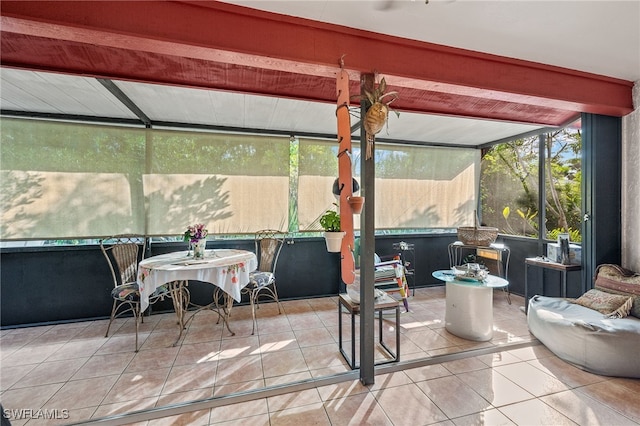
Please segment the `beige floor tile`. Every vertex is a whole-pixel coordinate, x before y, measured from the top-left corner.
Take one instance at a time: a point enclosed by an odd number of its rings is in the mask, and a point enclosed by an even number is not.
[[[228,395],[235,393],[258,390],[264,388],[266,385],[265,381],[261,379],[257,380],[253,380],[245,382],[226,384],[215,385],[214,392],[214,396],[217,397]]]
[[[376,390],[384,388],[388,388],[412,383],[411,378],[403,371],[401,371],[392,373],[376,375],[374,379],[374,384],[369,386],[370,390]]]
[[[227,384],[243,382],[254,380],[261,380],[264,378],[263,373],[262,360],[260,355],[250,355],[250,356],[231,358],[232,359],[223,359],[219,361],[216,376],[216,383],[223,383]]]
[[[106,342],[96,351],[96,355],[107,355],[117,353],[133,353],[135,350],[135,334],[117,335],[110,334],[110,336]],[[148,333],[139,333],[139,346],[142,346],[148,336]]]
[[[579,388],[578,390],[593,398],[594,398],[616,411],[632,419],[636,422],[640,423],[640,379],[619,379],[612,379],[589,385]]]
[[[335,343],[311,347],[302,348],[302,352],[309,369],[313,370],[331,367],[344,367],[346,372],[347,366],[346,361],[340,356]]]
[[[233,394],[351,371],[339,353],[337,342],[338,328],[337,297],[285,302],[280,316],[274,303],[261,304],[258,314],[259,330],[253,336],[250,306],[234,306],[231,316],[232,335],[217,322],[216,313],[199,312],[177,347],[173,347],[178,331],[174,312],[147,316],[140,335],[140,353],[134,353],[134,324],[131,317],[115,320],[109,338],[104,338],[107,320],[0,331],[0,396],[4,404],[19,404],[19,408],[69,409],[74,422],[103,415]],[[637,397],[640,393],[640,380],[608,378],[587,373],[561,361],[542,345],[500,352],[376,376],[374,385],[364,386],[357,379],[309,390],[146,422],[139,425],[274,424],[430,424],[451,426],[455,424],[520,424],[564,422],[575,417],[590,424],[602,424],[607,417],[628,425],[628,421],[640,423]],[[490,342],[472,342],[452,335],[444,329],[444,287],[420,288],[409,300],[411,312],[401,314],[402,361],[481,348],[494,348],[531,338],[517,298],[509,306],[501,293],[494,294],[495,337]],[[31,384],[62,380],[86,361],[66,383],[37,386]],[[349,315],[343,315],[345,345],[349,346]],[[384,340],[393,345],[395,334],[387,333]],[[393,323],[386,318],[383,322],[388,333]],[[533,416],[520,415],[533,407]],[[27,421],[16,421],[11,424],[19,426]],[[108,376],[87,378],[100,373]],[[526,404],[535,400],[543,405]],[[536,400],[532,393],[543,395]]]
[[[166,377],[166,381],[160,389],[162,394],[173,394],[173,393],[190,391],[207,387],[213,387],[216,382],[216,377],[217,363],[213,362],[176,366],[171,369]]]
[[[256,416],[242,417],[237,419],[219,422],[212,418],[211,417],[209,425],[234,426],[249,426],[247,425],[256,426],[270,426],[269,414],[261,414]]]
[[[307,405],[276,412],[270,412],[270,426],[297,426],[302,425],[327,426],[332,425],[322,403],[316,403],[318,404]]]
[[[521,363],[511,364],[497,367],[494,369],[497,373],[501,374],[530,393],[537,397],[566,390],[569,387],[554,377],[536,368],[525,362]]]
[[[221,341],[215,341],[213,342],[207,342],[179,345],[179,350],[173,365],[190,365],[209,362],[217,362],[219,359]]]
[[[270,377],[281,376],[285,374],[307,371],[308,367],[301,349],[292,349],[294,350],[271,352],[265,353],[261,355],[262,363],[262,368],[264,372],[264,377]]]
[[[471,357],[442,363],[441,365],[454,374],[484,369],[486,369],[487,365],[476,357]]]
[[[48,406],[54,408],[60,407],[70,409],[79,408],[94,407],[101,404],[118,379],[119,375],[114,375],[78,380],[70,381],[63,385],[57,393],[52,398],[47,401]]]
[[[430,400],[434,402],[445,415],[450,418],[460,417],[494,408],[490,403],[476,392],[459,378],[455,376],[449,376],[420,382],[416,384],[427,396]]]
[[[178,415],[170,416],[151,420],[148,422],[148,426],[204,426],[209,425],[210,416],[210,412],[209,408],[204,410],[194,411]]]
[[[74,340],[81,339],[90,339],[101,338],[106,340],[105,335],[109,321],[108,319],[103,319],[89,322],[87,326],[82,329],[76,336]],[[112,325],[110,333],[116,332],[115,331],[120,325]]]
[[[324,326],[321,328],[314,328],[298,330],[294,331],[299,347],[305,347],[329,344],[335,344],[335,340],[329,331],[324,327]]]
[[[259,334],[279,333],[281,332],[292,331],[291,326],[285,314],[277,314],[277,310],[273,316],[273,314],[268,316],[265,313],[263,308],[261,307],[258,311],[257,317]],[[250,334],[250,331],[246,334]]]
[[[578,387],[599,382],[605,380],[602,376],[596,375],[580,369],[554,356],[530,361],[528,363],[533,366],[558,379],[570,387]]]
[[[238,419],[251,418],[258,415],[269,413],[266,399],[262,398],[256,400],[213,408],[211,409],[210,422],[215,423]]]
[[[85,379],[93,377],[108,376],[116,374],[119,375],[125,370],[136,354],[132,351],[125,353],[117,353],[106,355],[97,355],[92,357],[82,365],[82,366],[73,376],[73,380]]]
[[[167,330],[159,331],[154,331],[140,346],[140,351],[148,350],[152,349],[169,348],[173,346],[178,336],[179,331],[176,325],[174,323],[174,330],[172,331]],[[175,346],[179,348],[179,344]]]
[[[70,341],[66,343],[57,351],[50,355],[47,359],[47,361],[52,361],[67,360],[75,358],[81,358],[93,356],[107,340],[103,335],[99,337],[87,338],[81,338]]]
[[[298,300],[291,300],[281,301],[281,305],[287,315],[292,314],[303,313],[308,313],[312,311],[312,308],[308,301],[309,300],[302,299]]]
[[[64,343],[55,343],[57,344],[35,345],[28,345],[14,351],[2,359],[2,366],[6,367],[40,363],[45,361],[50,356],[64,346]],[[1,344],[4,345],[4,340]]]
[[[416,384],[408,384],[395,387],[382,389],[371,392],[391,421],[396,426],[410,426],[428,424],[447,420],[446,415],[439,409],[435,403],[428,398]]]
[[[298,349],[300,348],[296,340],[296,337],[293,331],[288,332],[274,333],[259,336],[260,348],[260,352],[261,354],[279,351]]]
[[[35,345],[37,344],[36,339],[50,328],[50,326],[44,326],[40,327],[33,327],[9,330],[3,330],[4,332],[1,337],[2,346],[0,344],[0,350],[2,354],[3,358],[26,345],[31,343]]]
[[[594,400],[585,394],[575,390],[571,390],[546,396],[539,399],[575,422],[580,425],[614,425],[618,426],[633,425],[636,423],[620,414],[608,407]]]
[[[515,356],[521,360],[526,361],[548,357],[555,356],[552,352],[547,349],[544,345],[541,344],[512,350],[508,350],[508,353]]]
[[[0,363],[0,388],[3,392],[9,389],[31,371],[36,368],[40,364],[30,364],[18,366],[8,366],[6,367]]]
[[[225,327],[224,330],[222,324],[215,324],[215,319],[211,319],[212,324],[200,325],[197,323],[189,324],[187,330],[184,332],[179,344],[192,344],[208,342],[217,342],[222,338],[223,333],[228,332]],[[174,340],[179,336],[179,329],[176,328],[175,332],[168,330],[167,332],[169,336],[175,333]]]
[[[272,386],[283,385],[296,382],[303,381],[307,380],[312,378],[311,373],[308,370],[300,372],[271,377],[266,377],[264,381],[266,386]]]
[[[126,367],[125,372],[130,373],[156,369],[168,368],[172,367],[174,363],[180,348],[176,347],[169,347],[167,348],[159,348],[140,350],[133,358]]]
[[[188,402],[198,400],[207,399],[213,397],[213,388],[209,387],[205,388],[202,388],[189,391],[172,393],[168,394],[163,394],[158,397],[156,405],[158,407],[162,407],[168,405]]]
[[[258,336],[247,336],[243,337],[241,336],[233,339],[225,339],[221,342],[220,351],[220,359],[225,359],[250,355],[259,355],[261,352],[260,344]]]
[[[486,367],[486,369],[463,373],[457,377],[465,383],[486,400],[494,406],[498,407],[523,401],[533,399],[533,395],[492,369]]]
[[[285,394],[267,398],[267,401],[269,412],[280,411],[293,408],[322,402],[318,390],[315,388]]]
[[[418,382],[422,381],[451,375],[452,373],[442,366],[442,364],[435,364],[427,366],[404,370],[405,374],[414,382]]]
[[[89,358],[75,358],[64,361],[58,361],[46,362],[39,364],[23,377],[21,378],[19,382],[14,384],[14,388],[28,387],[56,383],[63,383],[67,381],[86,363]]]
[[[39,409],[57,393],[65,385],[61,383],[49,384],[24,388],[7,390],[2,393],[2,404],[4,409],[15,410],[35,410]],[[64,409],[69,409],[73,408],[66,401],[62,400],[60,405],[55,408]],[[99,405],[97,403],[93,405]]]
[[[133,373],[125,373],[121,375],[111,390],[105,398],[103,403],[113,403],[160,396],[170,370],[171,369],[165,368],[163,369],[156,369]]]
[[[476,426],[481,425],[504,426],[516,425],[497,409],[490,409],[481,412],[453,419],[452,422],[457,426]]]
[[[576,425],[577,424],[561,413],[538,399],[533,399],[499,408],[499,411],[509,418],[515,424],[524,426],[529,425],[552,426]]]
[[[455,338],[441,336],[438,332],[431,330],[422,330],[424,331],[410,332],[406,333],[406,336],[418,346],[422,350],[427,351],[455,346]]]
[[[323,402],[334,399],[339,399],[358,394],[367,393],[370,391],[369,387],[365,386],[358,380],[351,381],[347,381],[335,384],[324,386],[317,388]]]
[[[361,393],[340,398],[330,399],[324,403],[324,407],[332,425],[374,425],[378,426],[387,425],[394,425],[371,393]]]
[[[506,351],[497,352],[485,355],[481,355],[476,358],[483,362],[486,366],[493,367],[520,362],[521,362],[521,359],[510,353]]]
[[[158,397],[151,397],[147,398],[143,398],[115,403],[109,403],[100,405],[92,416],[93,419],[116,415],[125,413],[153,408],[157,402]],[[138,422],[137,424],[144,424],[147,422]]]
[[[320,318],[316,313],[311,311],[309,311],[302,313],[295,313],[287,316],[291,327],[293,331],[300,330],[306,330],[316,328],[324,328],[325,326],[323,322]]]

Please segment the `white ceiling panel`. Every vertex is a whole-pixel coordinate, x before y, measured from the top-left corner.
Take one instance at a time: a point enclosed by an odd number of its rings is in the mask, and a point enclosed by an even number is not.
[[[355,0],[350,1],[326,0],[286,1],[280,0],[222,0],[227,2],[252,8],[427,42],[515,58],[634,81],[640,80],[640,2],[636,0],[617,1],[607,0],[544,1],[540,0],[429,0]]]
[[[4,110],[16,110],[43,113],[96,116],[124,119],[136,119],[135,115],[114,96],[97,80],[93,78],[3,68],[0,72],[1,79],[0,92],[0,107]]]
[[[217,91],[121,81],[114,81],[115,85],[154,123],[163,122],[179,123],[186,126],[192,125],[264,130],[282,132],[286,134],[334,136],[337,128],[335,111],[336,105],[331,104]],[[3,69],[1,73],[1,88],[2,110],[60,114],[70,116],[79,115],[100,118],[135,119],[135,115],[95,79],[77,76],[68,76],[49,73]],[[391,112],[388,124],[377,137],[385,139],[419,143],[476,146],[532,131],[541,127],[532,125],[401,112],[399,118]],[[353,104],[351,121],[352,125],[359,122],[359,107]],[[359,129],[353,133],[359,136]]]

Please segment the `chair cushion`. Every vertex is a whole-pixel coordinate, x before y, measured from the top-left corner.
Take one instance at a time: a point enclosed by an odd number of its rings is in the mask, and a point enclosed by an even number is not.
[[[140,301],[140,295],[137,283],[126,283],[128,284],[123,284],[116,287],[112,290],[111,294],[114,299],[125,301]]]
[[[263,287],[271,284],[275,282],[275,278],[273,273],[269,272],[259,271],[254,271],[249,273],[249,281],[252,286],[259,287]]]

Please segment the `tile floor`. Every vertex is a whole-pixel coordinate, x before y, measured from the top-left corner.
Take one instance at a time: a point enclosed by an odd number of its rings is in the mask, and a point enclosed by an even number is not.
[[[259,311],[259,332],[251,336],[251,315],[247,306],[233,307],[231,322],[235,337],[224,331],[212,312],[200,312],[194,319],[180,345],[172,347],[177,331],[174,313],[147,316],[140,332],[141,351],[134,354],[134,325],[131,319],[118,320],[109,339],[104,337],[106,320],[1,331],[0,400],[13,425],[71,424],[111,416],[109,421],[100,424],[129,424],[129,419],[116,414],[205,400],[239,392],[245,395],[260,388],[319,378],[350,371],[337,349],[338,330],[337,297],[282,302],[284,313],[279,316],[274,304],[264,304]],[[376,376],[374,385],[364,386],[356,379],[262,398],[222,406],[220,397],[213,408],[191,405],[187,413],[158,418],[152,411],[139,425],[380,425],[474,425],[487,424],[532,425],[640,425],[640,380],[602,377],[579,370],[558,359],[529,335],[521,297],[512,296],[513,304],[508,305],[502,291],[494,292],[494,337],[490,342],[476,343],[453,336],[444,329],[444,287],[419,288],[410,299],[410,312],[401,315],[401,360],[410,366]],[[458,359],[416,367],[419,359],[439,357],[445,360],[460,352],[467,354]],[[385,317],[387,344],[394,345],[393,317]],[[348,316],[344,314],[344,324],[348,326]]]

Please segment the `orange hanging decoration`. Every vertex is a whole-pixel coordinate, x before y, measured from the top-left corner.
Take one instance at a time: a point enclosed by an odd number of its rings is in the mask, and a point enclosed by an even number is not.
[[[353,283],[355,279],[354,238],[353,215],[349,200],[353,194],[351,154],[351,128],[349,110],[349,74],[343,67],[342,59],[340,60],[341,70],[336,78],[337,102],[337,133],[339,144],[338,156],[339,206],[341,231],[345,232],[341,249],[341,273],[342,281],[348,285]]]

